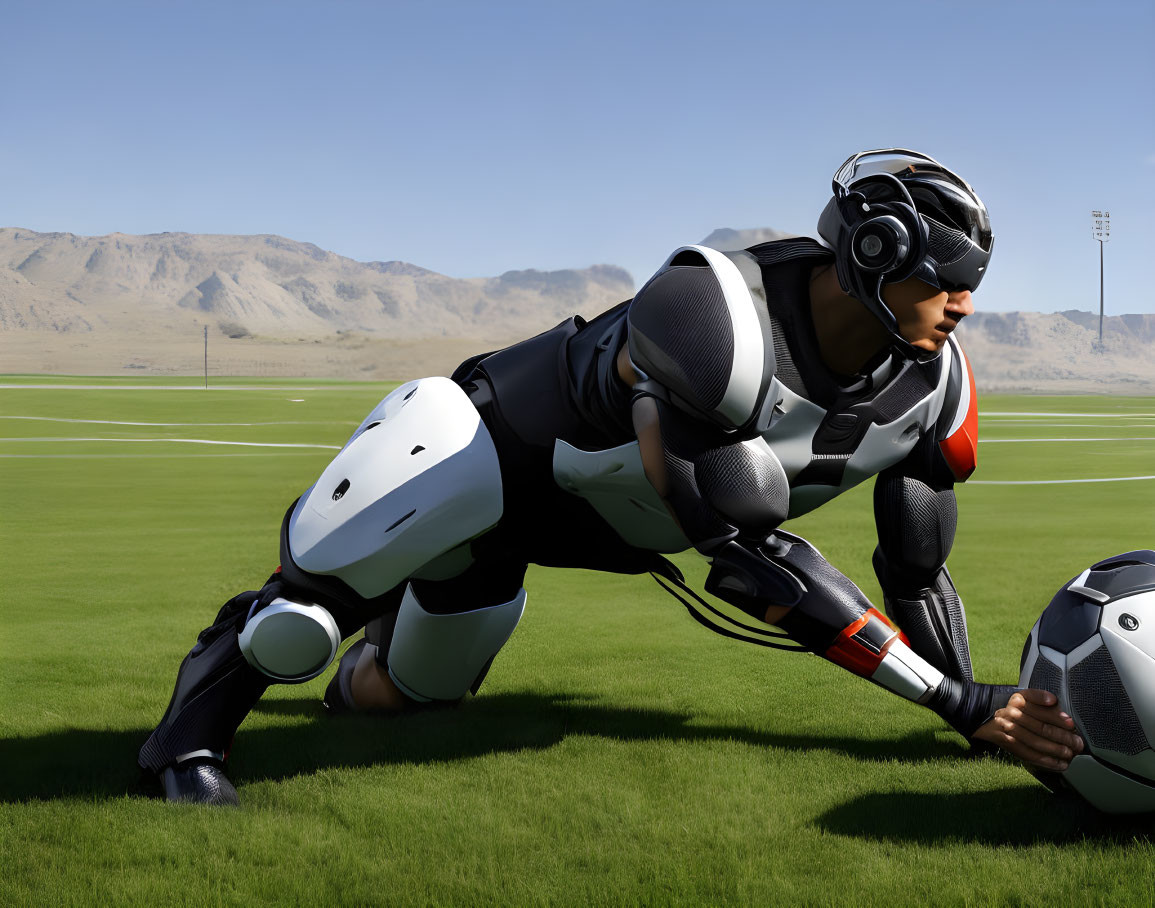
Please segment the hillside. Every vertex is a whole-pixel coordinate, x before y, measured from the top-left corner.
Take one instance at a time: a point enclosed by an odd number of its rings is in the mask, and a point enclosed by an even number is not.
[[[0,228],[0,371],[84,374],[197,374],[204,368],[204,328],[209,330],[209,370],[215,375],[282,375],[387,378],[446,372],[469,354],[503,345],[545,329],[573,313],[593,315],[634,294],[630,274],[611,265],[547,272],[521,269],[493,277],[456,279],[401,261],[358,262],[305,243],[274,236],[167,234],[91,237]],[[1155,394],[1155,314],[1107,317],[1102,350],[1098,348],[1098,316],[1090,313],[978,312],[961,325],[958,331],[984,390]],[[734,250],[787,235],[769,228],[737,231],[723,227],[700,242]]]
[[[601,265],[579,270],[507,272],[498,277],[455,279],[400,261],[360,263],[308,244],[274,236],[197,235],[177,233],[91,237],[0,228],[0,331],[51,331],[60,333],[121,332],[168,334],[191,332],[201,325],[229,336],[259,335],[271,338],[319,337],[349,331],[400,339],[471,335],[483,323],[488,332],[502,335],[543,328],[576,311],[592,314],[632,295],[633,279],[621,268]]]

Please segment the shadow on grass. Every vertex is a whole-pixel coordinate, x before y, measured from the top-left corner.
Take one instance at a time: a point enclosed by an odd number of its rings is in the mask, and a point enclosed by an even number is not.
[[[972,793],[870,793],[833,808],[818,818],[816,825],[827,832],[867,839],[936,845],[955,842],[1018,846],[1073,843],[1089,840],[1113,845],[1148,844],[1155,839],[1155,823],[1150,816],[1111,816],[1102,814],[1073,794],[1055,796],[1041,786],[1028,786]]]
[[[830,751],[869,761],[953,759],[964,753],[962,746],[938,741],[931,731],[886,741],[769,732],[746,727],[692,724],[692,716],[668,711],[612,707],[565,695],[501,694],[468,700],[462,707],[388,716],[358,716],[326,717],[319,702],[299,699],[267,697],[258,704],[256,713],[317,719],[312,723],[256,728],[241,727],[231,761],[230,775],[237,784],[282,779],[325,768],[450,761],[496,753],[550,748],[569,736],[581,735],[629,741],[664,740],[692,742],[726,740],[795,751]],[[117,730],[77,729],[0,741],[0,802],[79,797],[96,798],[141,794],[151,789],[136,768],[136,754],[151,729]]]

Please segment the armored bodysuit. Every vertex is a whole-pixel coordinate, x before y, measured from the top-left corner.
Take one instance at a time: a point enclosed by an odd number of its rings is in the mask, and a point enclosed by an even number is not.
[[[944,565],[955,530],[954,482],[964,480],[976,465],[976,396],[967,361],[952,337],[938,358],[925,364],[885,352],[853,381],[840,380],[822,365],[810,315],[808,283],[813,269],[834,260],[828,249],[813,240],[795,238],[727,254],[698,245],[677,250],[635,297],[588,322],[575,318],[523,343],[465,361],[451,377],[403,384],[367,417],[329,468],[287,512],[281,532],[281,566],[264,588],[231,599],[185,660],[168,712],[141,752],[140,765],[153,772],[205,758],[223,759],[237,726],[270,681],[306,680],[330,663],[338,640],[361,627],[398,689],[415,702],[451,701],[478,687],[524,609],[527,563],[657,575],[689,592],[664,554],[695,547],[712,559],[707,589],[757,620],[752,624],[705,622],[725,634],[784,648],[783,637],[937,712],[967,737],[987,718],[1002,690],[972,683],[964,613]],[[879,538],[874,562],[896,629],[807,542],[778,528],[874,475]],[[660,427],[664,477],[660,496],[638,442],[637,415],[649,408]],[[302,601],[332,616],[314,660],[284,643],[304,623]],[[777,633],[762,622],[770,605],[790,608]],[[623,349],[639,379],[630,387],[617,370]],[[279,668],[286,652],[310,665]]]

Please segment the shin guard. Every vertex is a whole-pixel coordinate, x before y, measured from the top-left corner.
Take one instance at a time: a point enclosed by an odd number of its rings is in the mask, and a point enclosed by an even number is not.
[[[267,604],[280,596],[284,585],[274,576],[262,590],[243,593],[222,606],[213,625],[201,632],[195,645],[180,666],[173,694],[165,714],[140,751],[138,761],[141,768],[158,775],[165,767],[196,758],[223,760],[227,755],[237,728],[271,682],[270,678],[251,666],[242,653],[237,639],[253,604]]]

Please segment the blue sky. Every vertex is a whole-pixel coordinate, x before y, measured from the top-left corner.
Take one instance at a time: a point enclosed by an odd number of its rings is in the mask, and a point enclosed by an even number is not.
[[[1098,309],[1098,246],[1090,235],[1090,209],[1111,209],[1113,237],[1106,250],[1107,312],[1155,312],[1150,263],[1155,247],[1155,2],[1021,2],[599,3],[236,2],[62,3],[6,2],[0,42],[0,225],[83,234],[118,232],[278,233],[361,260],[403,259],[453,276],[494,275],[509,269],[621,264],[640,282],[678,245],[697,241],[716,228],[768,226],[811,234],[835,169],[853,150],[894,145],[924,150],[969,178],[991,209],[997,250],[975,304],[990,310]]]

